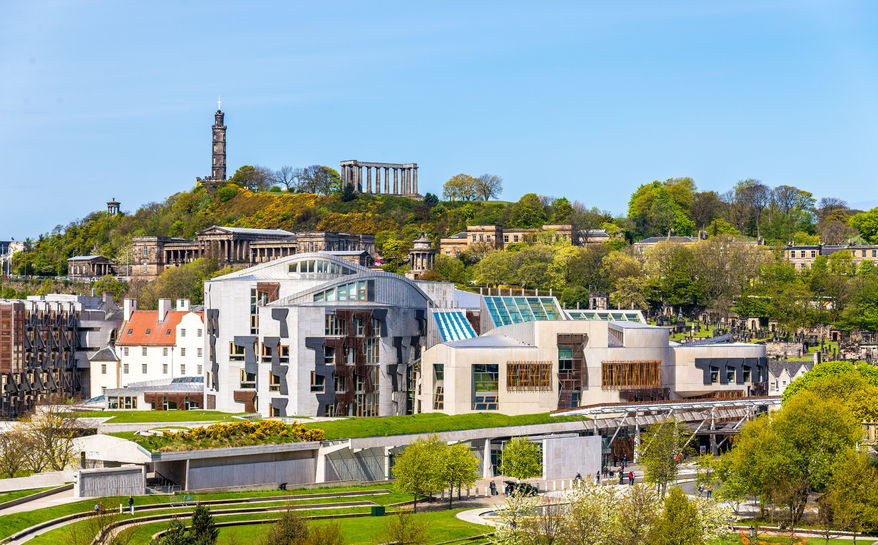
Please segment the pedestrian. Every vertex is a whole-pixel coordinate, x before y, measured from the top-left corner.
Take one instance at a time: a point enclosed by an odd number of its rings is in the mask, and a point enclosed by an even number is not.
[[[133,517],[134,514],[134,501],[133,496],[129,496],[128,503],[130,512]]]
[[[97,514],[99,510],[99,505],[97,502],[94,506],[94,510],[95,514]]]
[[[623,465],[627,465],[627,453],[623,455]]]
[[[490,490],[492,496],[496,496],[499,495],[495,481],[491,481],[489,486]]]
[[[595,477],[596,475],[596,483],[599,484],[600,484],[601,480],[601,475],[600,471],[597,471]]]
[[[619,483],[620,485],[624,484],[624,478],[625,476],[623,472],[621,470],[619,473]]]
[[[578,471],[577,473],[574,480],[578,482],[583,480],[582,479],[581,475]]]
[[[629,485],[633,485],[634,483],[635,478],[633,472],[634,471],[630,471],[628,475],[629,477]]]

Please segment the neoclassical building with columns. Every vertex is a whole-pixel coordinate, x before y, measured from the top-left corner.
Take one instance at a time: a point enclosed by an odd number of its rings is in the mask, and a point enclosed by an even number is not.
[[[121,271],[132,279],[154,280],[164,269],[191,262],[202,257],[215,257],[220,265],[249,266],[304,252],[327,251],[344,252],[345,259],[364,266],[372,266],[375,253],[374,235],[327,232],[294,233],[278,229],[260,229],[214,226],[198,232],[195,239],[151,236],[133,237],[132,242],[132,259],[127,271]],[[123,265],[116,265],[116,269],[122,269]]]
[[[355,160],[347,160],[340,163],[342,181],[344,185],[352,185],[357,192],[371,194],[385,194],[414,197],[420,197],[418,190],[418,165],[414,163],[403,164],[387,163],[363,162]],[[373,191],[372,178],[373,168],[375,182]],[[383,171],[383,190],[382,187],[382,169]]]

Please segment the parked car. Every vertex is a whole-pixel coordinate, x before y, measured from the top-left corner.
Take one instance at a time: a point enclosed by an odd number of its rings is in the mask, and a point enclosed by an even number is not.
[[[535,486],[528,483],[511,481],[504,481],[505,487],[505,493],[507,496],[512,495],[534,496],[538,494],[538,488]]]

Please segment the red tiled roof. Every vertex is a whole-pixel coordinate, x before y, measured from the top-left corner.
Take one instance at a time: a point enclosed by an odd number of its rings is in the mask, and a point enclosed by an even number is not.
[[[172,346],[176,344],[176,327],[180,322],[183,316],[190,311],[178,311],[170,310],[162,323],[158,321],[158,310],[137,310],[132,312],[130,319],[123,324],[117,345],[124,346]],[[199,315],[203,319],[202,312],[191,311]]]

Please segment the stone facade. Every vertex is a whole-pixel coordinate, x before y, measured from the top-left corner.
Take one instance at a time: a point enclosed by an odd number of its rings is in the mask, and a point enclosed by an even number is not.
[[[444,238],[440,239],[440,253],[449,256],[458,256],[472,246],[481,245],[489,249],[505,249],[509,244],[524,243],[553,243],[565,240],[579,246],[604,242],[610,238],[604,229],[597,230],[575,231],[572,225],[566,224],[546,224],[539,228],[504,228],[497,225],[478,225],[468,226],[466,231]]]
[[[212,152],[211,175],[205,179],[197,178],[198,182],[208,186],[214,186],[226,180],[226,132],[227,128],[224,124],[224,113],[220,108],[220,104],[218,101],[218,109],[215,113],[215,122],[212,128],[212,144],[211,148]]]
[[[423,231],[419,238],[413,242],[413,247],[408,256],[410,265],[410,269],[406,274],[407,277],[413,279],[419,279],[424,272],[433,269],[436,251],[432,246],[430,240]]]
[[[341,177],[343,185],[353,185],[356,192],[371,194],[387,194],[414,197],[420,197],[418,190],[418,167],[417,163],[403,164],[363,162],[355,160],[349,160],[340,162]],[[375,174],[375,183],[373,192],[372,177],[373,169]],[[383,171],[383,189],[382,186],[382,169]]]
[[[215,257],[220,265],[249,266],[303,252],[324,251],[335,251],[348,253],[344,258],[370,267],[375,252],[374,235],[321,232],[293,233],[283,230],[255,229],[213,226],[198,233],[195,239],[148,236],[133,237],[132,242],[132,262],[129,276],[133,279],[154,280],[164,269],[191,262],[202,257]]]
[[[837,252],[847,252],[851,257],[852,263],[857,267],[865,261],[878,262],[878,245],[829,245],[820,244],[816,245],[789,245],[784,248],[783,255],[798,270],[810,269],[818,256],[828,256]]]
[[[91,256],[78,256],[67,259],[68,269],[68,276],[78,280],[88,280],[101,277],[105,275],[111,275],[116,273],[116,267],[110,263],[109,259],[100,255],[95,255]]]

